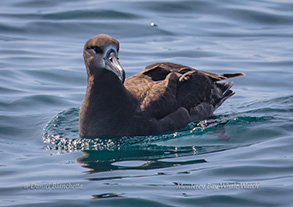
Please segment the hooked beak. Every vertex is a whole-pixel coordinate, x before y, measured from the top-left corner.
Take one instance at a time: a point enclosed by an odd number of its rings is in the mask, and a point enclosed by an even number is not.
[[[125,72],[120,64],[116,55],[114,52],[111,52],[105,62],[106,64],[106,69],[113,72],[113,73],[117,75],[117,76],[121,81],[123,85],[125,78]]]

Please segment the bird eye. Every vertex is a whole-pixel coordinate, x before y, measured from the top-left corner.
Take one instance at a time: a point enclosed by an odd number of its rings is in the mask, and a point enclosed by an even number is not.
[[[103,52],[103,51],[100,47],[95,46],[88,48],[94,51],[95,51],[96,54],[102,54]]]

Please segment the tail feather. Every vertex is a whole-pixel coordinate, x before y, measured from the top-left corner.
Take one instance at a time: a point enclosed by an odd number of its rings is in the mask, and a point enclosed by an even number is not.
[[[233,85],[233,82],[227,82],[225,81],[221,82],[217,82],[217,81],[226,79],[239,76],[245,76],[245,74],[243,73],[226,73],[218,76],[218,78],[215,83],[218,90],[214,90],[217,91],[217,94],[214,94],[218,97],[216,100],[214,104],[215,109],[219,108],[226,100],[235,94],[236,93],[231,90],[230,90]]]
[[[221,91],[223,95],[224,96],[226,92],[230,90],[229,89],[233,86],[233,82],[228,82],[225,81],[221,82],[217,82],[216,85]]]
[[[215,109],[219,108],[222,104],[222,103],[235,94],[236,93],[229,89],[233,86],[233,83],[231,82],[216,82],[216,88],[219,89],[215,91],[217,91],[217,97],[218,97],[215,101],[214,105]]]
[[[217,104],[215,105],[215,109],[219,108],[223,103],[224,102],[229,98],[235,94],[236,93],[231,90],[230,89],[228,94],[227,92],[227,95],[221,98]]]
[[[243,73],[227,73],[220,75],[226,78],[225,79],[239,76],[245,76],[245,74]]]
[[[213,80],[216,81],[224,80],[230,78],[240,76],[245,76],[245,74],[243,73],[227,73],[223,74],[219,75],[221,74],[217,74],[209,72],[203,71],[199,71],[203,74],[207,76]]]

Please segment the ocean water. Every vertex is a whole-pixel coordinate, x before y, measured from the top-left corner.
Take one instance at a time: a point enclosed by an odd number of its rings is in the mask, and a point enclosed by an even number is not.
[[[0,1],[0,206],[169,206],[292,206],[293,182],[293,43],[293,2],[289,0],[268,0],[252,1],[228,0],[224,1],[202,0],[187,1],[175,0],[156,1],[136,0],[102,0],[98,1],[90,0],[11,0]],[[86,87],[86,75],[82,54],[83,46],[87,39],[99,33],[109,34],[120,41],[120,61],[128,77],[138,72],[146,65],[162,61],[174,62],[217,73],[242,72],[247,76],[233,78],[235,95],[224,103],[215,113],[215,117],[200,123],[191,123],[184,129],[156,136],[138,137],[115,139],[79,139],[77,130],[79,109]]]

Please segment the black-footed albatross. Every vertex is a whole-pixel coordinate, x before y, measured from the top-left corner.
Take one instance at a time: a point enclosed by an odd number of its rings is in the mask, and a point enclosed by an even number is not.
[[[125,73],[118,60],[119,42],[115,39],[105,34],[101,34],[93,37],[87,41],[84,47],[83,54],[87,72],[87,89],[80,109],[79,120],[79,133],[81,137],[95,138],[100,137],[141,136],[171,131],[182,128],[191,121],[198,121],[206,119],[212,116],[215,109],[219,107],[223,102],[235,93],[229,89],[233,86],[231,82],[217,82],[229,78],[244,75],[243,73],[224,74],[220,75],[208,72],[197,70],[190,67],[172,63],[165,62],[152,64],[147,66],[140,72],[130,77],[125,80]]]

